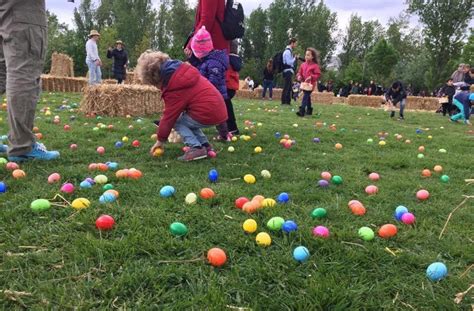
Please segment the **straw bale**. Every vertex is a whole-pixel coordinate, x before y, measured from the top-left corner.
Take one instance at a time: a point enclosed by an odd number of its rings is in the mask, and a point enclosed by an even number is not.
[[[65,54],[54,52],[52,55],[52,57],[50,75],[54,76],[65,77],[74,77],[74,64],[73,59],[69,56]]]
[[[436,97],[424,97],[408,96],[407,99],[407,107],[408,109],[421,110],[428,110],[435,111],[439,108],[440,104],[439,103],[439,99]]]
[[[93,114],[111,116],[125,116],[129,115],[136,116],[145,116],[145,115],[161,113],[163,109],[163,103],[161,99],[161,92],[156,88],[151,86],[137,85],[116,85],[100,84],[102,85],[89,86],[84,89],[84,95],[81,104],[81,111],[87,114]]]
[[[348,104],[352,106],[360,106],[367,107],[380,108],[383,100],[383,96],[376,96],[356,95],[351,95],[344,101]]]
[[[318,104],[322,104],[331,105],[333,102],[335,97],[333,93],[325,92],[319,93],[321,92],[313,92],[311,95],[311,99],[313,103]]]

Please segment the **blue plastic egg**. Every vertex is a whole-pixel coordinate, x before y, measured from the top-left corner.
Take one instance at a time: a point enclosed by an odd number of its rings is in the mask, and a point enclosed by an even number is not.
[[[275,135],[276,138],[280,138],[281,137],[281,133],[280,132],[276,132]]]
[[[160,196],[166,198],[173,196],[175,193],[175,188],[171,186],[167,185],[169,186],[165,186],[160,189]]]
[[[424,132],[420,129],[416,129],[416,133],[419,134],[423,133]]]
[[[114,195],[111,193],[107,192],[100,196],[99,201],[99,202],[104,204],[105,203],[111,203],[115,201],[116,199],[115,195]]]
[[[106,164],[110,170],[116,170],[118,167],[118,163],[114,162],[107,162]]]
[[[287,203],[289,200],[289,194],[284,192],[280,194],[279,194],[277,198],[277,202],[280,203]]]
[[[5,193],[7,190],[7,186],[4,182],[0,182],[0,193]]]
[[[208,175],[209,181],[214,183],[217,182],[219,175],[217,171],[218,170],[213,169],[209,171]]]
[[[445,264],[440,262],[437,262],[430,264],[427,269],[426,272],[427,277],[432,281],[438,281],[442,279],[446,276],[448,272],[447,268]]]
[[[84,189],[88,189],[92,187],[92,184],[86,180],[84,182],[83,180],[80,184],[80,187]]]
[[[116,149],[117,148],[121,148],[123,146],[123,142],[119,141],[118,140],[115,144]]]
[[[401,219],[402,215],[408,212],[408,209],[404,206],[401,205],[397,207],[395,211],[395,215],[394,215],[397,221],[401,221]]]
[[[308,259],[310,255],[309,250],[305,247],[303,246],[299,246],[294,249],[293,254],[294,259],[299,262],[303,262],[307,260]]]
[[[293,221],[292,220],[288,220],[286,221],[285,221],[282,227],[282,229],[285,233],[289,233],[297,230],[298,229],[298,225]]]

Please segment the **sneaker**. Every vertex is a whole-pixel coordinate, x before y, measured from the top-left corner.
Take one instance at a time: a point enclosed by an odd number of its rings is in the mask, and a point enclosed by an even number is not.
[[[8,148],[8,146],[3,144],[0,144],[0,153],[6,153]]]
[[[464,123],[467,125],[472,125],[472,124],[469,120],[465,120]]]
[[[453,118],[449,118],[450,122],[453,123],[458,123],[458,121],[456,120],[451,119]]]
[[[404,117],[399,117],[398,120],[400,121],[404,121],[405,120]]]
[[[60,154],[58,151],[48,151],[44,145],[40,143],[36,142],[33,146],[33,149],[28,153],[23,155],[17,156],[10,156],[7,158],[11,161],[16,162],[22,162],[24,161],[37,159],[38,160],[47,160],[45,161],[53,160],[59,158]]]
[[[201,159],[207,158],[207,152],[206,148],[200,147],[202,148],[196,148],[194,147],[189,150],[182,156],[178,157],[178,160],[181,161],[188,162]]]
[[[395,116],[395,112],[393,110],[390,115],[390,118],[393,118]]]

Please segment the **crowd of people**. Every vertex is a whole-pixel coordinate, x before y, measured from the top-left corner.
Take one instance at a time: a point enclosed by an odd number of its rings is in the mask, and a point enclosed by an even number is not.
[[[153,155],[159,148],[161,153],[173,127],[180,134],[186,146],[184,155],[178,160],[187,161],[197,160],[213,155],[214,149],[201,129],[216,126],[218,140],[227,141],[239,133],[232,101],[239,87],[239,72],[243,65],[238,53],[238,39],[243,37],[243,10],[240,4],[227,6],[225,0],[199,0],[193,30],[183,48],[186,61],[171,59],[166,53],[149,51],[142,54],[138,60],[136,74],[144,83],[153,85],[161,89],[164,102],[162,119],[154,122],[158,125],[157,140],[150,151]],[[18,0],[0,4],[1,36],[10,40],[0,40],[0,92],[6,92],[8,101],[9,146],[0,144],[0,153],[7,153],[9,160],[19,162],[32,159],[47,160],[57,159],[60,155],[58,151],[48,151],[45,146],[37,142],[32,130],[40,89],[40,78],[44,62],[43,50],[47,39],[45,0],[34,1]],[[316,90],[320,91],[335,92],[333,80],[324,85],[319,82],[321,75],[319,52],[311,47],[305,47],[304,59],[294,52],[299,41],[292,37],[282,52],[269,61],[263,70],[263,98],[273,99],[274,80],[277,74],[282,73],[284,84],[281,97],[281,105],[290,105],[292,99],[297,101],[299,93],[303,93],[297,116],[312,115],[311,94]],[[474,99],[473,88],[474,71],[468,64],[461,64],[443,88],[438,91],[442,105],[440,112],[454,122],[462,120],[468,125]],[[414,95],[410,84],[405,88],[402,82],[396,81],[386,90],[372,80],[366,87],[361,83],[351,81],[339,91],[339,95],[362,94],[370,96],[383,96],[391,117],[395,117],[395,107],[399,107],[399,119],[403,121],[407,95]],[[87,55],[85,60],[89,70],[89,83],[93,85],[101,83],[102,76],[101,69],[102,64],[97,44],[100,38],[100,33],[92,29],[85,45]],[[129,59],[122,40],[117,40],[114,48],[108,48],[106,57],[114,59],[113,74],[119,85],[125,80]],[[257,84],[248,76],[245,81],[249,89],[254,89]],[[240,20],[225,20],[226,15],[242,18]],[[29,19],[14,18],[26,12]],[[236,10],[228,15],[225,10]]]

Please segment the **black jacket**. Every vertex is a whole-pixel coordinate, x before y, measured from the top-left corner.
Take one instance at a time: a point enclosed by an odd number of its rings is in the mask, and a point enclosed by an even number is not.
[[[456,90],[455,86],[453,86],[445,85],[442,89],[441,91],[444,95],[448,97],[448,100],[449,104],[452,104],[453,100],[453,96],[455,95]]]
[[[242,68],[243,63],[241,57],[235,54],[229,54],[229,64],[232,68],[234,71],[239,72]]]
[[[264,77],[264,81],[265,80],[273,81],[274,79],[274,75],[273,71],[269,71],[267,67],[266,66],[263,72]]]
[[[465,77],[464,82],[470,85],[474,84],[474,79],[472,78],[471,77],[469,72],[465,74]]]
[[[114,62],[112,71],[117,74],[125,74],[127,69],[123,66],[128,63],[128,56],[127,52],[123,49],[122,50],[114,49],[112,51],[108,50],[107,53],[107,58],[114,58]]]
[[[386,93],[385,96],[387,100],[391,100],[393,104],[396,104],[403,100],[407,98],[407,94],[401,82],[400,85],[400,89],[397,91],[395,91],[390,87]]]

